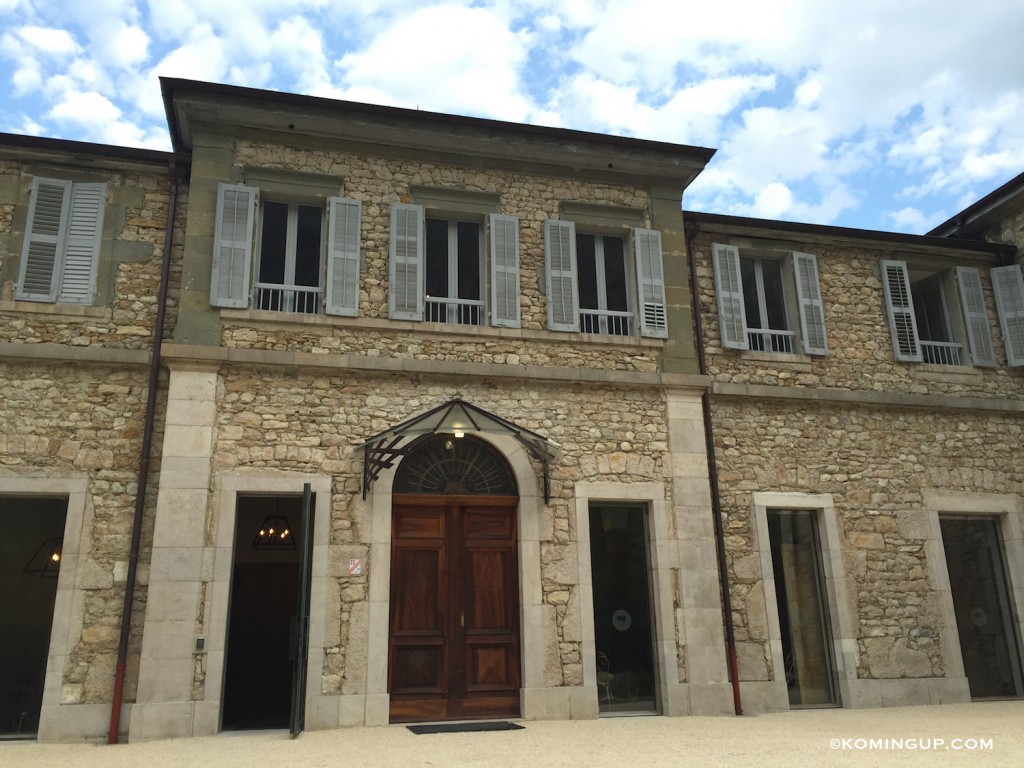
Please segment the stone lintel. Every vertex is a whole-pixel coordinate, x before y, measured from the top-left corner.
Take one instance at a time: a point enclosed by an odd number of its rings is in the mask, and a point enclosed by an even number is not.
[[[71,363],[128,366],[145,366],[149,364],[151,353],[147,350],[134,350],[118,348],[89,346],[81,347],[61,344],[45,343],[36,344],[9,342],[0,342],[0,359],[9,359],[47,363]]]

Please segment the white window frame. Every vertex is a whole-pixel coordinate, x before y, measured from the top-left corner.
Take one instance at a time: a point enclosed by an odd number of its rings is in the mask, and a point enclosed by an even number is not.
[[[219,183],[211,270],[211,305],[243,309],[256,307],[259,269],[262,252],[262,227],[264,211],[259,188],[243,184]],[[332,195],[314,203],[301,200],[279,199],[275,196],[270,201],[288,206],[288,230],[286,238],[285,275],[294,277],[298,206],[321,207],[321,241],[317,293],[319,297],[315,312],[302,314],[327,314],[353,316],[358,315],[361,229],[361,201]],[[286,289],[281,304],[292,304]],[[272,310],[289,315],[290,310]]]
[[[597,308],[585,308],[580,304],[580,319],[581,329],[585,332],[617,336],[634,336],[637,316],[635,295],[636,291],[630,268],[631,262],[628,240],[624,235],[580,231],[578,227],[576,233],[577,275],[581,267],[580,260],[580,238],[594,238],[594,269],[597,293]],[[608,289],[604,253],[605,238],[612,237],[622,242],[622,251],[624,283],[623,290],[625,294],[627,307],[625,315],[611,314],[608,308]],[[610,327],[620,329],[623,321],[625,322],[625,333],[610,331]],[[597,320],[595,329],[593,320]]]
[[[816,255],[795,251],[762,252],[742,252],[738,246],[716,242],[712,246],[712,258],[722,346],[738,350],[795,355],[798,351],[795,342],[790,350],[776,352],[774,341],[771,349],[757,349],[751,342],[751,334],[761,334],[762,340],[776,336],[796,341],[799,336],[800,350],[807,355],[826,356],[828,352],[826,321]],[[781,265],[783,297],[787,322],[787,329],[771,329],[767,327],[766,298],[763,284],[762,263],[767,260],[778,261]],[[741,263],[742,258],[754,259],[756,288],[761,322],[766,327],[754,328],[749,325],[746,315]]]
[[[659,231],[639,227],[610,229],[582,225],[578,234],[574,220],[550,219],[544,222],[545,264],[545,290],[547,298],[548,330],[579,333],[583,329],[582,314],[588,311],[603,313],[599,318],[599,330],[588,332],[611,336],[667,338],[667,308],[664,273],[664,258]],[[603,259],[603,238],[609,236],[622,238],[629,328],[629,334],[608,334],[607,300]],[[580,305],[578,235],[594,236],[599,309],[582,309]]]
[[[389,257],[389,315],[390,319],[440,322],[456,326],[463,325],[517,328],[521,326],[520,286],[519,219],[515,216],[493,212],[464,212],[435,209],[416,204],[395,202],[391,206]],[[447,222],[448,242],[447,276],[449,297],[426,296],[426,223],[428,219]],[[457,228],[460,221],[478,226],[480,270],[479,300],[461,300],[457,298],[458,276],[458,251]],[[463,307],[478,307],[479,322],[467,323],[459,322],[459,314]],[[433,320],[428,306],[430,302],[446,304],[445,320]]]
[[[18,278],[14,292],[16,300],[55,303],[91,305],[95,300],[97,273],[107,195],[107,184],[102,182],[79,182],[34,176],[30,189],[30,199]],[[43,202],[44,190],[48,191],[48,202]],[[27,279],[31,270],[35,280]],[[39,208],[48,204],[49,210]]]
[[[430,214],[425,216],[424,228],[425,248],[429,248],[429,232],[428,221],[440,221],[446,224],[447,267],[446,284],[447,296],[437,297],[425,294],[425,313],[428,320],[459,325],[484,325],[487,312],[485,268],[486,264],[484,223],[473,216],[451,216]],[[469,224],[475,226],[477,230],[478,277],[476,292],[479,298],[471,300],[459,299],[459,247],[458,228],[460,224]],[[475,317],[478,322],[463,322],[462,317]],[[424,268],[424,283],[428,280],[425,255]],[[440,319],[442,307],[432,306],[442,304],[444,319]]]
[[[251,302],[256,310],[262,290],[280,291],[280,306],[292,306],[291,310],[278,309],[272,311],[290,311],[302,314],[320,314],[324,303],[324,278],[328,211],[321,207],[302,202],[262,198],[259,203],[256,226],[257,236],[254,277]],[[320,249],[318,271],[318,282],[316,286],[296,286],[295,279],[299,207],[316,208],[320,215]],[[261,283],[259,279],[264,263],[264,223],[267,204],[287,206],[283,279],[281,283]],[[295,307],[309,307],[309,297],[301,295],[313,293],[312,311]]]

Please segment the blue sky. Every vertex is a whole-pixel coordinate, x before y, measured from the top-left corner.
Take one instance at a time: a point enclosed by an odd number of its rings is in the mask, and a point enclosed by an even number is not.
[[[1020,0],[639,0],[165,0],[0,0],[0,131],[132,146],[170,148],[157,78],[163,75],[718,148],[716,156],[683,198],[686,209],[921,234],[1024,170],[1024,5]]]

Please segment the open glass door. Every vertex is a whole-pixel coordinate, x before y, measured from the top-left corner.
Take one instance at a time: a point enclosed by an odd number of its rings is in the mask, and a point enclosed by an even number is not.
[[[310,485],[304,484],[302,501],[297,609],[292,631],[292,695],[290,719],[290,732],[293,737],[298,735],[304,728],[306,686],[307,682],[307,664],[311,583],[313,498]]]

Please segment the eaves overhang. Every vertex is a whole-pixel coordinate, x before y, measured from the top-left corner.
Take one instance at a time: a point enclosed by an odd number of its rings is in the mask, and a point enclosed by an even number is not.
[[[884,231],[762,219],[701,212],[684,211],[683,216],[687,226],[698,230],[743,236],[793,240],[809,243],[825,241],[838,244],[845,243],[890,250],[931,252],[951,255],[964,254],[1001,261],[1012,257],[1015,249],[1009,245],[977,241],[959,240],[929,235],[917,235]]]
[[[7,133],[0,133],[0,157],[11,156],[22,162],[53,162],[84,167],[121,165],[166,167],[170,161],[188,161],[189,157],[182,157],[171,152],[139,148]]]
[[[453,115],[172,78],[160,78],[173,147],[180,151],[190,151],[196,131],[211,128],[236,135],[271,133],[282,141],[344,143],[389,155],[398,152],[424,153],[441,160],[563,176],[578,175],[599,180],[674,185],[684,190],[712,158],[713,149],[573,130]]]
[[[953,216],[927,233],[928,235],[949,238],[980,238],[984,230],[1001,219],[1024,208],[1024,172]]]

